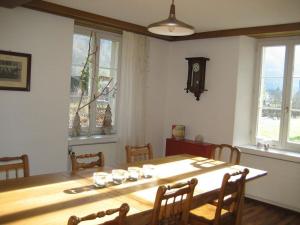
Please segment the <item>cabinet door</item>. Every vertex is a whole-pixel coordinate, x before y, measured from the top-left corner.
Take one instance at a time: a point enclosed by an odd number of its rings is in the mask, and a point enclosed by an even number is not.
[[[166,146],[166,156],[176,155],[180,154],[184,154],[184,147],[181,142],[177,141],[173,140],[175,141],[167,139]]]
[[[185,140],[180,141],[172,139],[167,139],[166,144],[166,156],[182,154],[187,154],[204,157],[209,158],[211,157],[211,153],[213,146],[213,144],[206,144],[208,143],[202,144],[189,141],[183,141]]]

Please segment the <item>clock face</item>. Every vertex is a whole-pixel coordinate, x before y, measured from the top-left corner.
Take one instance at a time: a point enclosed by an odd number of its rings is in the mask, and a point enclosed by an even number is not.
[[[194,65],[193,63],[193,72],[198,72],[200,68],[200,67],[199,63],[195,63]]]

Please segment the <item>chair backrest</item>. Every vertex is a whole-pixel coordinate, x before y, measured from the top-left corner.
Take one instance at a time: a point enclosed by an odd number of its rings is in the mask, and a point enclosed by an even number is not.
[[[230,145],[226,144],[222,144],[220,145],[215,145],[215,147],[212,152],[212,158],[216,160],[219,160],[224,161],[225,158],[229,158],[227,162],[238,165],[240,161],[240,156],[241,154],[239,149]]]
[[[102,152],[94,153],[96,154],[91,154],[75,155],[75,153],[73,152],[71,152],[70,157],[71,157],[72,167],[72,171],[74,172],[79,170],[82,169],[97,167],[103,167],[104,165],[104,156]],[[81,160],[84,160],[91,159],[93,158],[97,158],[97,160],[96,161],[86,162],[82,162]],[[80,162],[79,161],[80,159]]]
[[[152,219],[151,225],[171,225],[175,224],[182,225],[188,225],[188,218],[194,190],[197,183],[197,179],[193,178],[193,179],[189,181],[184,183],[180,183],[170,186],[159,186],[157,192],[153,210]]]
[[[83,221],[92,220],[103,217],[107,215],[111,215],[115,213],[119,212],[119,215],[114,219],[103,223],[102,225],[121,225],[125,224],[126,216],[129,210],[129,206],[127,203],[123,203],[120,208],[114,209],[110,209],[105,211],[101,211],[97,213],[91,214],[81,218],[75,216],[71,216],[68,221],[68,225],[76,225]]]
[[[223,207],[224,209],[225,204],[230,206],[229,210],[234,217],[234,218],[237,223],[237,220],[241,214],[242,204],[244,196],[245,183],[246,177],[249,172],[248,168],[243,170],[232,174],[225,174],[223,178],[221,189],[219,193],[218,202],[215,215],[214,224],[214,225],[218,225],[221,224],[221,213]],[[225,199],[225,197],[229,195],[231,195],[229,199]]]
[[[22,155],[19,157],[4,157],[0,158],[0,173],[4,171],[6,175],[6,179],[9,179],[10,171],[15,171],[15,178],[19,178],[18,170],[22,169],[23,171],[23,175],[24,177],[28,177],[29,175],[29,163],[28,156],[26,155]],[[21,162],[13,162],[15,161],[23,161]]]
[[[151,159],[153,159],[153,151],[152,146],[149,142],[147,145],[143,146],[131,146],[127,145],[125,146],[127,159],[127,163],[131,163],[135,162],[140,161]]]

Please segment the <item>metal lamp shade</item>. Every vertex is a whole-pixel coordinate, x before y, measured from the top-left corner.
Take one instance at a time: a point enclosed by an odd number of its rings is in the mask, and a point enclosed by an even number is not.
[[[192,26],[185,24],[185,23],[175,19],[169,18],[167,20],[159,21],[161,22],[154,23],[148,26],[148,31],[156,34],[170,36],[185,36],[190,35],[195,33],[194,29]]]
[[[176,19],[175,13],[175,9],[174,0],[173,0],[171,6],[170,11],[169,18],[165,20],[151,24],[147,27],[149,32],[161,35],[170,36],[185,36],[190,35],[195,33],[194,28],[191,26],[183,22]]]

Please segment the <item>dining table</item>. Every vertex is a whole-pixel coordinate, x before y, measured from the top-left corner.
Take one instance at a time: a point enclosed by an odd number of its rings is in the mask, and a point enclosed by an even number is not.
[[[172,184],[189,180],[197,177],[198,183],[194,191],[194,195],[192,203],[192,208],[202,205],[217,198],[222,182],[224,174],[237,172],[247,168],[249,169],[249,173],[246,178],[246,182],[253,180],[266,175],[266,171],[239,165],[234,165],[224,162],[206,158],[184,154],[159,158],[135,163],[128,165],[119,166],[120,169],[125,169],[129,166],[141,167],[146,164],[150,164],[154,165],[154,175],[149,178],[141,178],[136,181],[127,181],[117,185],[110,183],[105,187],[101,188],[94,186],[93,173],[99,171],[111,172],[111,170],[117,168],[105,167],[84,170],[77,172],[65,172],[39,175],[16,179],[9,180],[0,182],[0,224],[29,225],[66,225],[70,216],[74,215],[81,217],[100,211],[120,207],[122,203],[127,203],[130,209],[127,215],[127,224],[142,225],[150,224],[152,211],[158,186]],[[92,224],[99,224],[112,219],[117,215],[110,215],[93,221],[89,221],[82,223],[87,225]]]

